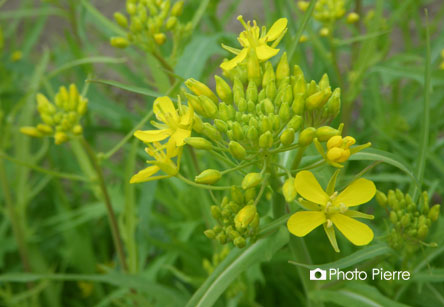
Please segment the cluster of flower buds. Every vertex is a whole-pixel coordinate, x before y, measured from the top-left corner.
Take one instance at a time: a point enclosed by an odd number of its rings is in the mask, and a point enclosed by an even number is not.
[[[254,240],[259,226],[259,216],[257,212],[255,201],[257,194],[256,189],[253,187],[247,188],[243,191],[237,187],[233,186],[231,190],[231,197],[224,197],[221,204],[211,206],[211,213],[213,217],[217,222],[217,225],[212,228],[207,230],[204,232],[207,237],[211,239],[216,239],[219,243],[224,244],[232,241],[236,247],[241,248],[246,245],[246,239],[250,238]]]
[[[194,123],[193,130],[205,136],[206,140],[202,138],[191,138],[185,141],[190,145],[200,149],[228,151],[236,160],[249,159],[261,153],[267,155],[274,150],[285,151],[284,148],[294,145],[309,146],[315,137],[322,141],[326,141],[334,135],[339,135],[340,130],[324,125],[336,117],[340,109],[340,88],[332,91],[326,73],[319,82],[312,81],[307,82],[301,69],[295,64],[292,75],[284,52],[275,70],[270,62],[266,62],[262,68],[259,63],[236,66],[231,72],[232,85],[221,77],[215,75],[216,87],[216,94],[206,85],[194,79],[189,79],[185,83],[192,93],[185,93],[186,98],[197,114]]]
[[[342,18],[346,14],[345,4],[345,0],[320,0],[316,2],[313,14],[314,19],[318,20],[322,25],[322,27],[319,32],[321,36],[329,36],[332,32],[333,27],[336,21]],[[359,15],[354,12],[350,12],[346,18],[346,22],[350,24],[356,23],[359,19]],[[309,1],[298,1],[298,6],[300,10],[304,12],[308,9],[309,5]]]
[[[75,85],[71,84],[68,89],[62,85],[60,88],[54,99],[54,104],[49,101],[43,94],[37,94],[37,108],[43,122],[34,127],[32,126],[23,127],[19,130],[25,134],[34,137],[39,137],[50,136],[54,137],[55,144],[60,144],[66,142],[73,136],[82,135],[83,131],[80,120],[87,110],[87,106],[88,102],[86,98],[82,97],[79,93]]]
[[[129,16],[129,19],[123,14],[117,11],[114,15],[116,22],[127,31],[127,37],[115,37],[111,38],[111,45],[117,47],[124,48],[131,44],[138,45],[149,51],[156,50],[157,46],[163,45],[167,39],[167,32],[171,33],[175,47],[173,48],[179,48],[180,42],[186,38],[191,31],[191,23],[186,24],[182,24],[178,19],[182,13],[184,4],[183,0],[179,0],[172,5],[170,0],[126,0],[126,10]]]
[[[389,244],[396,249],[400,249],[405,247],[408,251],[415,251],[420,245],[426,237],[428,233],[432,223],[437,221],[440,213],[440,205],[436,204],[431,207],[429,205],[429,198],[427,192],[423,192],[419,206],[416,205],[409,194],[405,194],[398,189],[394,190],[389,190],[387,194],[378,191],[376,195],[377,202],[388,212],[392,227],[388,239]]]

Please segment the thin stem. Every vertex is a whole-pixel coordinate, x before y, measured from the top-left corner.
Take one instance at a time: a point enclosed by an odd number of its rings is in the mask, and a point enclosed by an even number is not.
[[[255,160],[247,163],[241,164],[240,164],[237,166],[233,168],[225,170],[221,172],[223,175],[228,173],[234,171],[247,167],[258,162],[260,160]]]
[[[174,70],[173,69],[169,64],[161,55],[156,52],[152,52],[152,54],[159,62],[164,68],[167,72],[168,77],[171,85],[174,85],[175,81],[175,77],[173,74]]]
[[[109,151],[108,152],[103,154],[104,153],[99,154],[101,158],[106,159],[110,158],[113,154],[117,152],[120,148],[126,144],[133,135],[135,131],[141,128],[153,115],[153,111],[151,110],[131,131],[118,143]]]
[[[213,186],[209,185],[201,184],[196,183],[186,178],[180,174],[177,174],[176,177],[186,183],[195,187],[201,188],[209,190],[227,190],[231,189],[231,186]]]
[[[294,159],[292,165],[291,170],[293,170],[297,169],[301,161],[301,160],[306,148],[306,146],[303,146],[299,147],[297,154]]]
[[[118,257],[124,271],[128,271],[128,267],[125,259],[124,250],[120,235],[116,217],[114,212],[104,179],[103,173],[96,155],[92,148],[82,136],[80,139],[81,143],[85,150],[97,174],[98,183],[104,199],[108,215],[110,226],[115,247]]]
[[[10,188],[9,188],[6,174],[3,161],[4,160],[0,159],[0,181],[2,189],[4,194],[4,198],[8,212],[10,217],[12,228],[13,233],[17,243],[21,260],[25,271],[27,272],[31,272],[31,270],[26,242],[22,228],[21,228],[19,220],[13,204],[12,197],[10,193]]]

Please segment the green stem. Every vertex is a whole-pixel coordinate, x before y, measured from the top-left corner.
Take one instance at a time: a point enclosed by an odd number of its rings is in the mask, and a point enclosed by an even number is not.
[[[293,170],[297,169],[301,161],[301,160],[306,148],[306,146],[303,146],[299,147],[298,151],[293,161],[292,165],[291,170]]]
[[[186,178],[180,174],[177,174],[176,177],[181,180],[190,185],[199,188],[201,188],[209,190],[227,190],[231,189],[231,186],[214,186],[203,184],[196,183]]]
[[[29,255],[24,234],[16,211],[15,210],[10,192],[11,191],[9,187],[3,161],[4,160],[0,159],[0,179],[1,187],[3,191],[4,198],[9,215],[11,221],[12,229],[15,239],[17,243],[19,252],[25,272],[31,272],[31,269],[29,259]]]
[[[81,137],[80,141],[90,160],[97,174],[97,178],[100,189],[105,203],[110,224],[111,231],[116,251],[120,262],[124,271],[128,271],[128,267],[126,263],[123,246],[116,218],[107,189],[104,179],[103,173],[96,155],[94,151],[83,137]]]

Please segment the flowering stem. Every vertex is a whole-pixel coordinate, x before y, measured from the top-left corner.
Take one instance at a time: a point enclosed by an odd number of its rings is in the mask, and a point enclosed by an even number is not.
[[[100,189],[105,203],[110,224],[111,231],[116,251],[120,262],[124,271],[128,271],[128,269],[125,258],[123,246],[120,235],[116,217],[112,207],[110,196],[109,196],[104,179],[103,173],[98,161],[97,156],[91,147],[85,139],[82,136],[80,139],[81,143],[87,154],[97,174],[97,178]]]
[[[293,170],[297,169],[301,161],[303,155],[306,148],[306,146],[303,146],[299,147],[298,151],[293,161],[292,165],[291,170]]]
[[[231,189],[231,186],[213,186],[209,185],[201,184],[196,183],[186,178],[180,174],[177,174],[176,177],[181,180],[190,185],[194,186],[198,188],[201,188],[209,190],[227,190]]]

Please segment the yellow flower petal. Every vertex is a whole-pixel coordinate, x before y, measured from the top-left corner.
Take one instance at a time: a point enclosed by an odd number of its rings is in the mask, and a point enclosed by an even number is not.
[[[260,61],[264,61],[269,59],[279,53],[279,49],[275,49],[265,44],[261,44],[260,46],[256,47],[256,54],[258,58]]]
[[[296,175],[295,182],[296,189],[299,195],[310,201],[320,205],[325,206],[329,199],[329,197],[322,188],[318,182],[313,174],[309,171],[301,171]]]
[[[331,220],[334,224],[345,237],[351,242],[355,245],[360,246],[369,244],[372,240],[374,236],[373,231],[365,224],[347,216],[340,214],[334,214],[331,218]]]
[[[170,129],[165,129],[161,130],[149,130],[145,131],[139,130],[135,131],[134,136],[144,142],[147,143],[160,141],[165,139],[173,133]]]
[[[326,221],[325,213],[318,211],[299,211],[292,215],[287,222],[287,227],[290,233],[297,236],[302,237],[304,236],[320,225]]]
[[[140,171],[136,174],[130,179],[130,183],[138,183],[148,181],[150,177],[159,171],[161,169],[157,166],[150,166]]]
[[[184,146],[185,144],[184,139],[191,136],[191,130],[188,130],[179,128],[171,135],[171,139],[175,142],[176,146]]]
[[[376,188],[373,182],[369,180],[363,178],[359,178],[353,182],[343,191],[338,195],[334,201],[334,204],[338,204],[343,203],[348,207],[355,206],[368,202],[372,199],[376,192]]]
[[[287,27],[288,20],[285,18],[280,18],[275,22],[267,33],[266,36],[267,41],[273,41],[277,39]]]
[[[223,70],[228,71],[234,68],[245,59],[247,55],[248,49],[243,49],[239,54],[232,59],[228,61],[222,63],[220,66]]]
[[[153,106],[153,110],[156,115],[157,119],[165,123],[168,123],[167,116],[166,118],[167,115],[171,116],[173,120],[177,122],[179,117],[178,116],[177,112],[173,103],[169,97],[165,96],[164,97],[160,97],[155,100]]]

